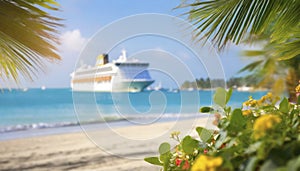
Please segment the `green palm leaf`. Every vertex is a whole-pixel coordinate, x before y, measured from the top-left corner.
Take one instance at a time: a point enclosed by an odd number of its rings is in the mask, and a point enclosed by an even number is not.
[[[291,41],[280,43],[282,44],[277,44],[275,48],[274,49],[274,56],[275,56],[280,60],[285,60],[290,59],[300,54],[300,36],[299,38]]]
[[[219,48],[220,51],[222,49],[231,42],[238,44],[250,35],[259,35],[269,31],[271,32],[271,42],[285,42],[292,36],[294,36],[296,31],[299,30],[300,16],[300,0],[278,0],[274,1],[266,0],[207,0],[186,5],[183,7],[191,7],[190,11],[187,13],[191,21],[196,27],[195,32],[196,32],[195,36],[201,39],[205,38],[211,40],[215,46]],[[288,53],[286,57],[293,56],[298,53]],[[297,43],[299,40],[297,37]]]
[[[28,1],[22,0],[1,0],[0,5],[0,77],[4,80],[13,80],[18,82],[20,75],[26,79],[32,79],[36,72],[40,70],[44,70],[44,63],[46,60],[51,62],[60,59],[56,47],[59,42],[57,37],[58,33],[56,29],[62,25],[58,23],[61,19],[51,16],[44,11],[38,8],[38,6],[54,10],[58,10],[55,6],[58,4],[52,0],[44,0],[36,1],[32,0]]]
[[[242,68],[239,72],[243,72],[248,71],[252,72],[253,70],[257,69],[257,67],[263,63],[263,60],[259,60],[254,62],[253,62],[249,64]]]
[[[249,57],[253,57],[264,56],[266,52],[263,50],[244,50],[243,53],[243,55]]]

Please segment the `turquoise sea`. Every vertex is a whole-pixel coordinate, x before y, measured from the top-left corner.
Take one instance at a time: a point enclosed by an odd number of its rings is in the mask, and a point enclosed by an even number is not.
[[[78,125],[78,123],[96,123],[106,121],[130,120],[131,121],[137,120],[145,124],[149,121],[161,121],[171,119],[175,119],[179,117],[196,117],[202,115],[198,113],[199,106],[212,105],[213,91],[170,91],[166,90],[158,91],[146,91],[138,93],[74,93],[69,89],[48,89],[44,90],[38,89],[28,89],[27,91],[19,90],[3,90],[0,94],[0,133],[11,132],[32,129],[41,129],[51,127],[66,127],[72,125]],[[231,99],[228,105],[239,107],[243,101],[247,100],[250,95],[255,98],[259,98],[267,92],[240,92],[234,91]]]

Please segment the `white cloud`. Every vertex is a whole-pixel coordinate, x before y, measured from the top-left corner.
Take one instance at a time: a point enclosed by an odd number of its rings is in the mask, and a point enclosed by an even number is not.
[[[86,42],[87,39],[81,36],[80,30],[76,29],[75,30],[69,31],[64,32],[61,36],[60,38],[61,42],[61,51],[66,52],[79,52],[83,47]]]

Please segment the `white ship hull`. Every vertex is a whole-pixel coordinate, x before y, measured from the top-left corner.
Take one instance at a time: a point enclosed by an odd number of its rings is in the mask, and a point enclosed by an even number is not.
[[[91,92],[138,92],[142,91],[147,87],[153,83],[155,81],[151,80],[153,81],[140,81],[124,82],[114,83],[116,84],[108,83],[93,83],[89,82],[85,83],[80,83],[74,84],[71,86],[73,91]]]

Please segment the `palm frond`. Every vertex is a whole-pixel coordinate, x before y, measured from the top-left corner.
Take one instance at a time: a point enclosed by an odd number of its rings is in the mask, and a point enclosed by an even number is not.
[[[279,60],[285,60],[290,59],[300,54],[300,36],[299,39],[292,40],[287,42],[284,42],[280,44],[277,44],[274,50],[274,57],[275,55],[278,59]]]
[[[266,52],[263,50],[244,50],[242,53],[243,56],[251,57],[255,57],[264,56]]]
[[[59,44],[57,27],[63,26],[59,23],[60,19],[52,16],[37,7],[37,5],[41,7],[48,8],[52,10],[59,10],[52,5],[57,3],[52,0],[35,1],[17,0],[14,1],[10,0],[1,0],[0,5],[0,71],[2,79],[11,79],[18,83],[18,78],[21,76],[27,79],[32,79],[32,78],[38,70],[43,70],[45,66],[43,65],[45,60],[52,61],[59,60],[60,58],[55,45]]]
[[[272,26],[271,35],[272,41],[281,41],[286,39],[287,35],[282,36],[284,32],[286,34],[295,31],[300,21],[299,0],[292,0],[288,1],[284,0],[278,0],[274,1],[266,0],[210,0],[206,1],[196,2],[189,5],[191,9],[188,13],[189,18],[196,27],[195,32],[196,32],[195,36],[201,38],[210,39],[216,47],[217,47],[221,50],[230,42],[238,44],[246,37],[250,35],[258,35],[270,30],[269,27]]]
[[[247,71],[251,72],[258,68],[259,68],[259,66],[265,61],[261,60],[259,60],[254,62],[253,62],[247,65],[240,70],[239,69],[239,73]]]
[[[290,0],[288,1],[283,1],[280,9],[280,13],[278,14],[277,15],[276,23],[274,24],[273,33],[271,36],[271,41],[274,41],[283,42],[290,38],[296,37],[295,33],[299,35],[300,19],[300,10],[299,12],[300,6],[300,1],[298,0]],[[298,39],[299,41],[299,36]]]
[[[271,89],[273,93],[278,94],[282,93],[284,91],[288,91],[291,98],[294,96],[294,89],[297,84],[300,77],[300,55],[290,59],[286,60],[279,60],[273,56],[274,54],[274,48],[275,44],[270,43],[265,45],[263,50],[259,51],[253,51],[252,53],[250,49],[247,53],[242,53],[245,55],[250,55],[250,57],[255,56],[261,56],[258,59],[240,70],[240,72],[244,72],[248,71],[251,77],[255,77],[258,81],[257,87],[267,87]]]

